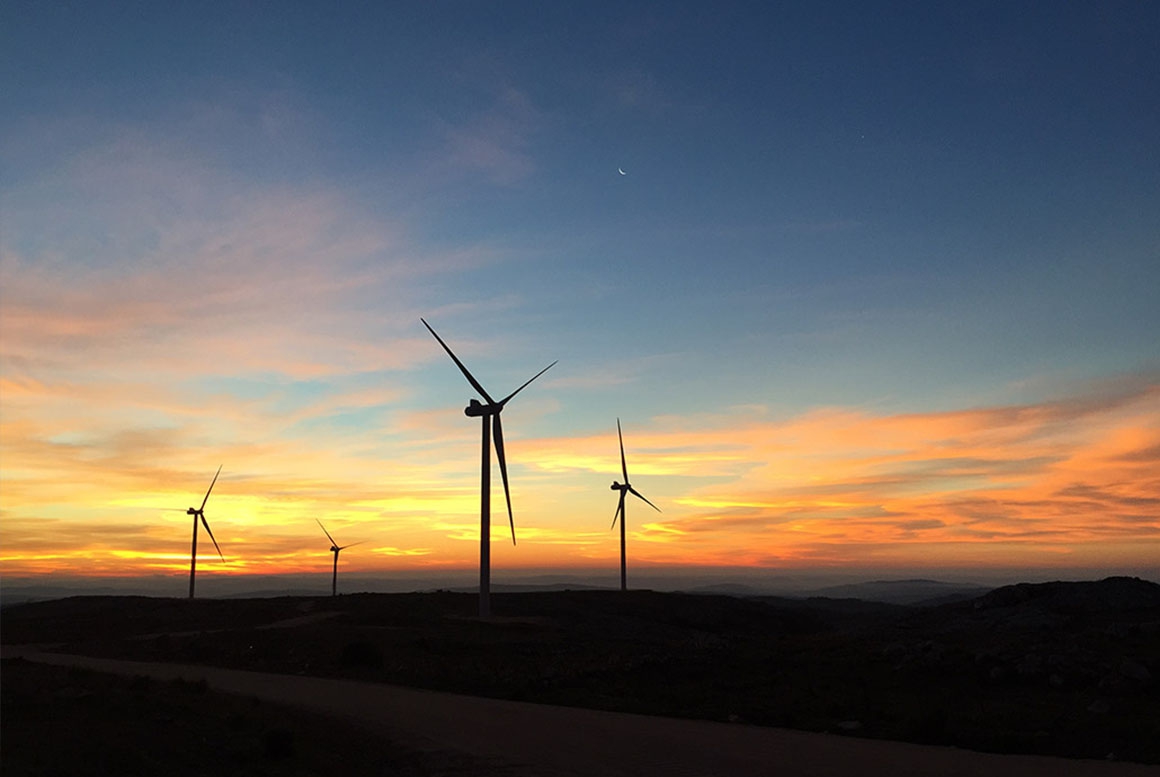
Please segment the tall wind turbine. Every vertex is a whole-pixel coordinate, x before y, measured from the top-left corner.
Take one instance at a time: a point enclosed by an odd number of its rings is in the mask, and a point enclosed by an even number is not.
[[[334,553],[334,558],[332,580],[332,596],[336,596],[337,590],[337,568],[339,553],[342,550],[362,543],[352,543],[345,546],[338,546],[336,541],[330,536],[328,532],[322,524],[320,520],[316,520],[320,527],[331,542],[330,552]]]
[[[494,431],[496,451],[505,493],[513,544],[515,544],[514,521],[512,512],[500,414],[507,402],[556,363],[554,361],[506,397],[497,402],[486,391],[427,322],[421,318],[422,322],[452,359],[470,384],[485,400],[484,404],[473,398],[463,412],[469,417],[480,417],[482,424],[481,495],[480,585],[479,590],[479,613],[481,618],[490,617],[490,512],[491,436]],[[493,420],[489,426],[488,417]]]
[[[620,422],[618,417],[617,422],[620,453],[624,483],[622,484],[614,480],[610,487],[613,490],[620,492],[617,510],[610,528],[615,528],[618,518],[620,522],[620,540],[621,562],[620,566],[621,580],[621,591],[627,590],[626,577],[626,540],[625,517],[625,505],[627,493],[631,493],[645,502],[659,512],[662,511],[632,487],[629,481],[625,457],[623,439]]]
[[[191,558],[189,590],[189,598],[194,598],[197,554],[198,526],[199,520],[209,535],[223,563],[224,558],[204,515],[204,508],[207,501],[221,470],[221,465],[213,479],[200,507],[196,508],[192,507],[188,508],[186,513],[193,516]]]

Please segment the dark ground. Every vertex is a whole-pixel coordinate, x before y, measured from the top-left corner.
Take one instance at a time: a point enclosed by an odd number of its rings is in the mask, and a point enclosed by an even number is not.
[[[7,608],[0,614],[4,643],[60,643],[56,650],[122,658],[344,677],[519,700],[787,727],[983,750],[1160,762],[1160,585],[1115,577],[1098,583],[1060,583],[1007,587],[970,601],[922,609],[843,600],[794,601],[636,592],[585,591],[493,595],[494,620],[474,619],[475,595],[443,593],[200,601],[122,597],[83,597]]]
[[[346,777],[413,777],[455,774],[497,774],[485,762],[450,752],[419,751],[365,732],[345,722],[242,697],[210,692],[203,683],[131,678],[12,659],[3,661],[0,689],[0,718],[3,724],[1,766],[4,777],[59,777],[85,775],[100,777],[233,775],[251,777],[291,777],[332,773]]]

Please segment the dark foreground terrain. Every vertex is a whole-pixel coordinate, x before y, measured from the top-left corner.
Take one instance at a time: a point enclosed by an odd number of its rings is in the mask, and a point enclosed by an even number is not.
[[[475,596],[451,593],[350,595],[341,597],[195,601],[122,597],[83,597],[7,608],[0,614],[4,643],[46,643],[58,651],[160,662],[196,663],[273,672],[353,678],[510,699],[805,729],[982,750],[1160,763],[1160,585],[1134,579],[1116,578],[1091,583],[1055,583],[1006,587],[973,600],[934,607],[906,607],[841,600],[798,601],[655,593],[590,591],[493,595],[493,620],[474,619]],[[10,741],[10,717],[4,714],[4,742]]]
[[[123,777],[164,774],[173,777],[209,775],[244,775],[250,777],[340,774],[347,777],[491,774],[488,763],[448,751],[436,752],[415,750],[335,720],[248,698],[210,692],[204,682],[158,681],[143,677],[127,677],[11,659],[3,661],[0,689],[0,719],[3,723],[2,770],[5,777],[52,777],[68,775]]]

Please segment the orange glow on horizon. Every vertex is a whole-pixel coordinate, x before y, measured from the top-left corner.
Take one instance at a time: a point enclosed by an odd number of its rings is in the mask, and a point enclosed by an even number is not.
[[[893,416],[831,407],[782,420],[746,420],[732,414],[638,424],[631,437],[632,482],[665,511],[659,514],[631,497],[628,506],[630,560],[640,564],[771,567],[1107,564],[1153,565],[1160,549],[1160,479],[1160,385],[1129,392],[1026,406]],[[328,543],[313,521],[320,517],[339,542],[361,543],[342,555],[342,568],[352,573],[474,568],[478,558],[478,477],[470,445],[457,441],[392,460],[349,455],[296,443],[225,445],[219,459],[260,463],[261,467],[225,467],[205,513],[227,559],[223,565],[202,531],[198,567],[220,575],[312,573],[329,567]],[[127,449],[106,449],[103,463],[85,454],[43,416],[6,414],[0,425],[4,451],[1,572],[8,576],[177,574],[187,570],[190,523],[184,507],[200,502],[213,470],[186,448],[167,447],[171,466],[162,469]],[[513,548],[497,472],[493,480],[492,549],[495,569],[615,566],[619,551],[616,533],[608,530],[615,502],[607,484],[620,473],[615,436],[606,433],[570,438],[518,439],[512,481],[518,545]],[[148,446],[153,437],[137,438],[131,444]]]

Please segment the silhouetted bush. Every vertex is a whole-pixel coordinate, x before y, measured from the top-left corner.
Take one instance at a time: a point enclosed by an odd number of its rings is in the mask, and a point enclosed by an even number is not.
[[[381,668],[383,664],[383,655],[377,646],[369,642],[350,642],[343,647],[340,662],[345,667],[353,668],[376,669]]]
[[[173,688],[182,692],[196,694],[204,694],[209,690],[208,682],[203,678],[195,680],[187,680],[183,678],[176,678],[170,681]]]

